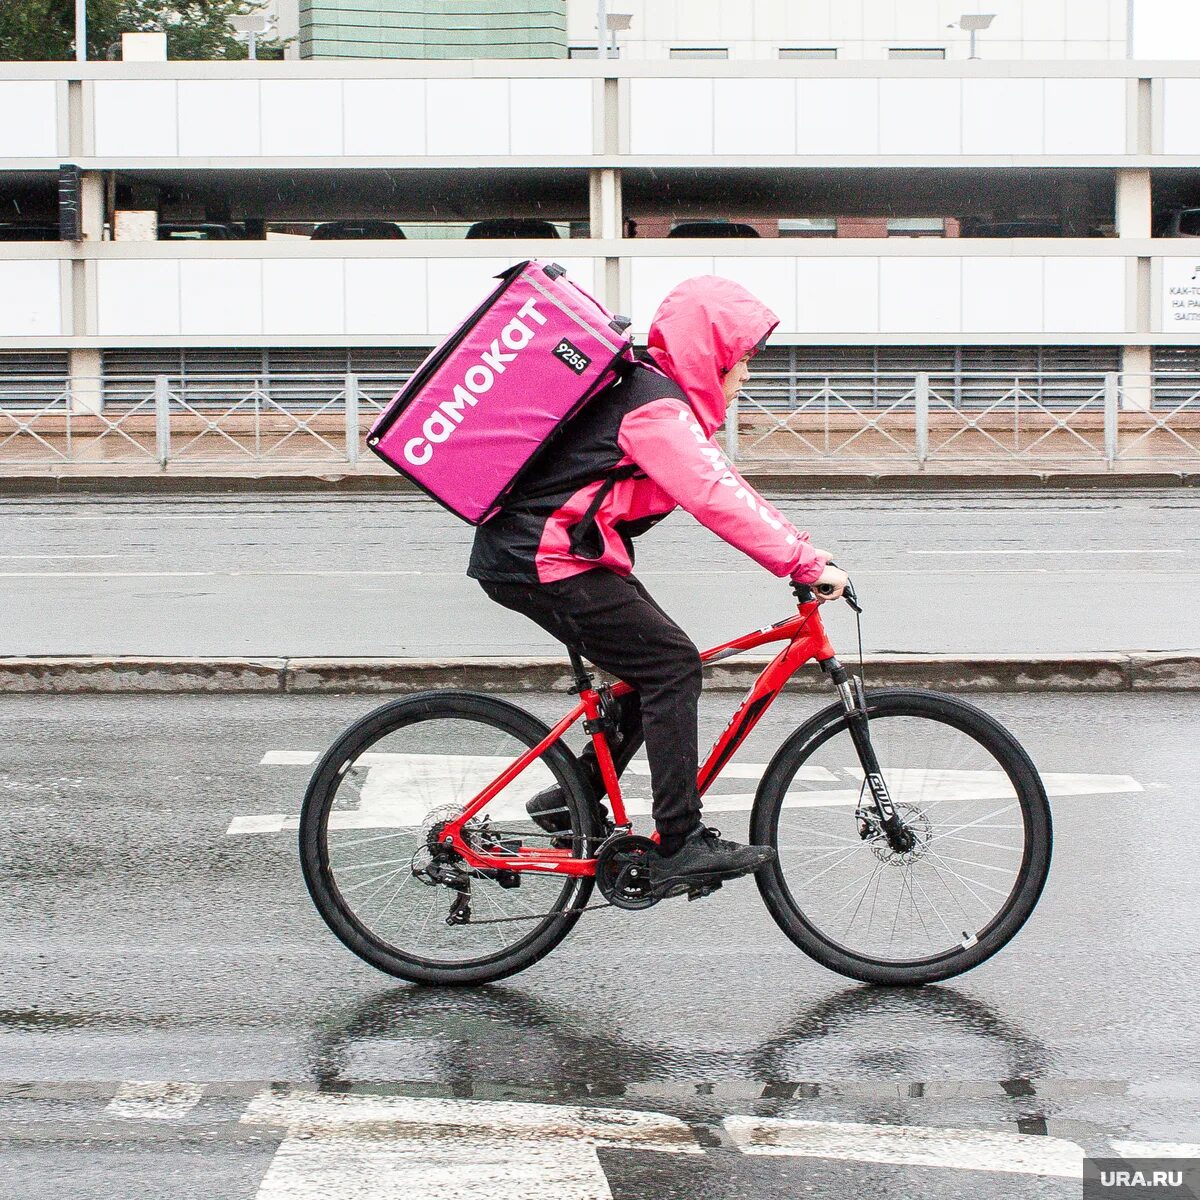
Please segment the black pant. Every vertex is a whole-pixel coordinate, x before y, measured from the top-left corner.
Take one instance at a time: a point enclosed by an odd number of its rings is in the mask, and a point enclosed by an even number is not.
[[[651,775],[654,820],[665,850],[671,851],[698,823],[701,804],[696,785],[698,769],[697,712],[703,680],[699,652],[691,640],[660,607],[637,579],[600,568],[547,584],[480,582],[489,598],[524,615],[597,666],[637,689],[623,701],[616,761],[622,769],[644,736]],[[585,766],[599,778],[591,746],[584,753]]]

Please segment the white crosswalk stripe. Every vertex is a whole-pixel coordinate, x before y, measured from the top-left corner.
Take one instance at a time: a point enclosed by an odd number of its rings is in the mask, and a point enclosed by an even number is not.
[[[1128,1159],[1139,1158],[1175,1158],[1200,1159],[1200,1143],[1163,1142],[1142,1140],[1114,1140],[1111,1144],[1112,1151],[1117,1156]]]
[[[1081,1178],[1083,1150],[1075,1143],[1055,1138],[1007,1132],[730,1116],[723,1122],[735,1144],[746,1154],[827,1158],[845,1161]]]
[[[265,1094],[253,1100],[242,1118],[243,1124],[286,1125],[287,1132],[257,1192],[257,1200],[404,1200],[425,1196],[456,1200],[613,1200],[595,1149],[600,1146],[690,1154],[702,1153],[685,1123],[660,1113],[571,1106],[340,1094],[294,1093],[286,1095]]]
[[[203,1085],[183,1082],[141,1081],[128,1081],[122,1083],[105,1110],[107,1115],[124,1119],[167,1121],[178,1119],[191,1111],[203,1096]]]

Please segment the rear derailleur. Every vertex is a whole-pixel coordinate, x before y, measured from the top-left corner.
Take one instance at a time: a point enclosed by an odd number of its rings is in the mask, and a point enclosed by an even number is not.
[[[492,879],[504,889],[520,887],[521,880],[519,872],[504,869],[484,870],[467,867],[457,852],[439,841],[445,821],[433,825],[428,832],[425,845],[414,855],[412,870],[417,879],[428,886],[443,886],[455,892],[445,921],[448,926],[471,924],[471,887],[473,879]],[[481,849],[491,854],[514,853],[521,848],[519,840],[514,845],[485,829],[475,829],[473,833],[483,835]],[[422,864],[418,859],[428,855],[428,861]]]

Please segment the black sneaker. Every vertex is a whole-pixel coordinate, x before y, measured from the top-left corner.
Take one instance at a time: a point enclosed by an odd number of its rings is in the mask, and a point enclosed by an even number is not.
[[[649,864],[652,889],[665,897],[694,889],[706,881],[727,880],[754,872],[777,857],[774,849],[766,846],[744,845],[721,839],[719,830],[700,825],[687,837],[679,850],[670,856],[655,855]]]
[[[536,794],[526,804],[526,811],[535,824],[548,833],[557,833],[570,831],[570,813],[565,803],[561,786],[555,785]]]

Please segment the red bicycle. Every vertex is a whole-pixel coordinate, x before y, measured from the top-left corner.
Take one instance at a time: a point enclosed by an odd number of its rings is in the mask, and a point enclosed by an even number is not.
[[[1010,733],[980,709],[952,696],[916,689],[868,690],[837,661],[812,593],[799,586],[797,615],[702,653],[706,664],[773,642],[786,643],[756,681],[702,765],[698,779],[706,813],[750,810],[750,840],[776,847],[779,858],[756,875],[762,898],[783,932],[813,959],[846,976],[871,983],[919,985],[960,975],[995,954],[1015,935],[1035,907],[1049,870],[1053,829],[1046,793],[1033,762]],[[350,950],[386,973],[420,983],[475,984],[499,979],[530,966],[556,946],[588,908],[646,909],[658,902],[644,868],[655,843],[635,834],[609,744],[613,701],[631,689],[624,683],[595,687],[578,655],[570,652],[579,700],[553,728],[499,697],[454,690],[423,692],[385,704],[348,728],[320,761],[306,791],[299,828],[301,857],[307,888],[326,923]],[[721,774],[792,675],[810,660],[818,664],[839,698],[790,734],[763,770],[752,799]],[[564,735],[581,719],[595,749],[609,808],[593,797]],[[527,817],[525,801],[554,783],[561,787],[570,828],[547,834]],[[699,881],[691,898],[721,886]],[[626,773],[643,769],[625,750]],[[758,771],[729,767],[735,779]],[[595,888],[604,901],[589,906]]]

